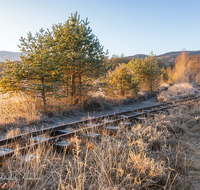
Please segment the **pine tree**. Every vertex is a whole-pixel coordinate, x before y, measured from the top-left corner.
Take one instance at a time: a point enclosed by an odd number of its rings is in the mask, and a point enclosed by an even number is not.
[[[18,46],[22,52],[21,57],[22,63],[13,62],[7,61],[5,70],[2,73],[2,79],[0,82],[0,86],[3,92],[14,91],[22,91],[29,94],[41,97],[45,106],[47,97],[47,96],[51,96],[57,92],[61,83],[65,87],[66,95],[71,95],[71,97],[77,96],[82,97],[84,93],[89,91],[89,86],[94,79],[98,77],[104,70],[103,61],[107,56],[108,52],[103,52],[103,46],[101,46],[97,37],[92,32],[89,26],[89,22],[81,20],[77,13],[75,13],[63,24],[55,24],[52,28],[52,33],[48,29],[46,32],[42,29],[33,36],[29,32],[27,38],[20,37],[21,45]],[[58,90],[61,92],[62,88]]]
[[[169,78],[168,74],[165,68],[164,69],[164,65],[161,70],[162,76],[162,80],[165,82],[167,82]]]
[[[128,64],[132,71],[136,76],[136,77],[140,82],[141,85],[143,89],[146,89],[150,91],[151,92],[156,91],[160,83],[161,72],[161,68],[160,70],[157,64],[156,57],[152,52],[149,56],[144,59],[141,59],[137,58],[130,61],[129,64]]]
[[[67,96],[70,92],[71,97],[77,96],[81,96],[84,94],[84,90],[88,91],[88,88],[92,80],[98,77],[103,71],[103,60],[107,57],[108,51],[106,54],[103,50],[103,46],[101,46],[98,39],[92,32],[91,28],[88,26],[89,24],[88,20],[84,21],[85,20],[80,20],[80,16],[76,13],[70,17],[64,24],[58,24],[53,26],[53,33],[56,46],[54,48],[57,53],[59,64],[61,68],[65,74],[64,83],[67,90]]]
[[[51,48],[50,48],[52,40],[52,36],[49,31],[45,32],[42,28],[40,31],[36,33],[34,38],[30,32],[26,38],[21,37],[20,42],[21,40],[21,45],[18,45],[22,52],[21,59],[22,63],[9,61],[6,62],[6,67],[2,73],[2,79],[0,82],[0,87],[4,93],[8,92],[19,91],[42,98],[43,104],[46,105],[46,99],[48,95],[55,94],[58,89],[59,81],[62,76],[62,72],[55,61],[52,55]]]
[[[115,70],[111,71],[108,72],[108,76],[105,77],[107,78],[104,78],[106,82],[106,89],[105,89],[108,93],[113,94],[116,92],[116,93],[122,95],[120,96],[124,96],[128,93],[131,92],[133,96],[137,95],[137,94],[139,90],[139,83],[135,81],[134,77],[130,71],[125,63],[121,64],[118,64],[120,65],[116,67]]]

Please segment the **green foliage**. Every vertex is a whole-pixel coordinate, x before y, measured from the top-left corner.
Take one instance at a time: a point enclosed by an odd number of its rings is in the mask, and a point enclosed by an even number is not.
[[[70,95],[73,97],[78,95],[81,96],[84,94],[84,90],[89,91],[89,87],[94,79],[96,79],[104,71],[103,66],[103,61],[107,56],[108,52],[103,52],[103,46],[101,46],[97,37],[92,32],[89,26],[89,22],[87,21],[80,20],[80,16],[75,13],[63,24],[55,24],[52,28],[52,33],[49,30],[45,31],[42,29],[33,36],[29,32],[27,38],[20,37],[21,44],[19,47],[22,53],[21,56],[22,63],[7,61],[4,71],[2,73],[2,78],[0,82],[0,87],[2,88],[2,92],[15,91],[22,91],[29,94],[41,97],[45,106],[46,102],[46,97],[49,96],[56,95],[59,89],[59,96],[63,90],[66,91],[66,96]],[[62,88],[58,88],[62,85]]]
[[[55,93],[58,89],[60,79],[62,76],[62,72],[53,58],[50,46],[51,46],[52,38],[50,31],[45,32],[42,28],[34,37],[29,32],[27,38],[21,37],[20,42],[21,40],[21,45],[18,46],[22,52],[21,57],[22,63],[17,62],[7,61],[5,67],[4,71],[2,73],[3,76],[0,82],[1,88],[4,93],[10,91],[21,91],[25,93],[41,97],[45,106],[46,102],[46,97]]]
[[[141,59],[137,58],[132,60],[128,63],[128,67],[132,70],[132,73],[134,73],[135,77],[140,83],[143,89],[145,89],[151,92],[155,91],[158,87],[160,82],[161,70],[161,68],[160,70],[157,64],[156,57],[156,56],[151,53],[149,56],[144,59]]]
[[[108,77],[107,75],[105,79],[104,77],[104,81],[106,85],[105,91],[106,90],[109,94],[113,94],[114,95],[116,93],[122,96],[125,96],[126,94],[131,92],[132,94],[137,95],[137,94],[139,90],[138,82],[135,81],[134,77],[130,71],[127,67],[126,64],[120,64],[119,66],[114,69],[116,70],[110,71],[108,73]]]
[[[162,76],[162,80],[165,82],[167,82],[169,78],[169,76],[165,68],[164,69],[164,65],[161,70],[162,75],[160,76]]]
[[[157,58],[157,63],[159,68],[163,68],[164,67],[165,68],[166,67],[166,63],[164,62],[162,58]]]
[[[64,76],[63,81],[66,88],[66,95],[77,96],[77,95],[82,96],[85,90],[88,91],[88,87],[90,86],[92,81],[98,77],[102,73],[104,69],[103,65],[103,61],[107,56],[108,52],[105,53],[103,50],[103,46],[101,46],[97,37],[93,34],[91,28],[87,25],[90,25],[86,18],[86,21],[80,20],[80,16],[76,13],[70,17],[64,24],[58,24],[53,26],[54,43],[55,45],[53,48],[56,53],[55,56],[60,66],[64,72]]]

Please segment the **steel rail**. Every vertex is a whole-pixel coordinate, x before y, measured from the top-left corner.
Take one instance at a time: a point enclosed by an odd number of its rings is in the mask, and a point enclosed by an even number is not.
[[[12,143],[21,139],[33,137],[44,134],[45,133],[49,133],[64,129],[64,128],[69,127],[75,126],[77,125],[86,124],[90,122],[94,122],[95,121],[100,120],[111,117],[114,117],[118,115],[127,114],[133,112],[139,111],[145,109],[149,109],[161,106],[165,106],[171,104],[176,104],[182,102],[184,102],[197,99],[200,98],[200,96],[197,97],[188,99],[187,99],[171,102],[163,103],[151,106],[144,107],[132,110],[129,110],[117,113],[112,114],[104,115],[97,117],[96,117],[89,119],[83,120],[76,122],[74,122],[58,126],[48,128],[35,131],[18,135],[13,137],[1,140],[0,141],[0,146],[1,146]]]
[[[59,126],[49,128],[35,131],[33,132],[27,133],[10,138],[6,139],[0,140],[0,146],[2,146],[21,140],[25,138],[29,138],[37,136],[42,134],[51,133],[61,130],[65,129],[68,127],[84,124],[100,120],[111,117],[115,117],[117,115],[126,114],[130,114],[133,112],[141,111],[143,110],[148,110],[143,112],[134,113],[133,115],[130,115],[125,118],[116,119],[114,120],[99,124],[97,124],[94,126],[77,129],[70,132],[53,137],[49,138],[48,139],[41,142],[38,142],[19,149],[16,151],[20,152],[24,152],[32,148],[37,148],[39,145],[47,143],[53,144],[57,142],[62,141],[65,139],[69,139],[69,138],[73,137],[80,132],[89,131],[95,128],[101,128],[108,125],[117,123],[124,120],[125,119],[131,120],[140,116],[146,115],[149,113],[151,113],[182,105],[185,105],[200,100],[200,96],[196,97],[172,102],[170,102],[159,104],[152,106],[143,107],[138,109],[130,110],[114,114],[105,115],[97,117],[90,119],[82,120],[78,122],[75,122]],[[3,159],[10,157],[14,154],[16,150],[12,150],[12,151],[7,152],[3,155],[0,156],[0,161]],[[147,109],[152,109],[151,111]],[[158,109],[154,109],[152,108],[157,108]]]

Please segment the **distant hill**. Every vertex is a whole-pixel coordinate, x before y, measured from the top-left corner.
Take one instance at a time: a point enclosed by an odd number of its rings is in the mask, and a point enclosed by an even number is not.
[[[155,56],[158,58],[161,58],[165,64],[169,65],[170,61],[172,65],[173,64],[174,64],[176,59],[179,55],[181,52],[182,51],[179,51],[175,52],[170,52],[163,54]],[[137,58],[137,57],[145,59],[143,58],[148,57],[148,55],[142,54],[137,54],[133,56],[128,56],[128,58]],[[186,51],[188,54],[188,56],[200,54],[200,51]]]
[[[5,62],[7,58],[8,59],[14,61],[20,61],[20,55],[21,53],[20,52],[16,52],[4,51],[0,51],[0,62]]]
[[[155,56],[158,58],[162,58],[163,62],[167,65],[172,65],[174,64],[176,59],[179,55],[181,52],[182,51],[179,51],[175,52],[170,52],[163,54]],[[0,62],[5,62],[7,58],[8,59],[14,61],[20,61],[20,54],[22,53],[18,52],[2,51],[0,51]],[[149,55],[141,54],[137,54],[133,56],[132,56],[123,57],[129,59],[140,57],[138,58],[143,58],[143,59]],[[188,54],[188,56],[200,54],[200,51],[186,51]]]
[[[141,58],[143,59],[149,56],[145,54],[137,54],[133,56],[128,56],[128,58]]]
[[[170,62],[175,63],[176,58],[180,55],[181,51],[177,51],[179,52],[171,52],[163,54],[157,56],[158,58],[162,58],[163,60],[166,64]],[[195,55],[196,55],[200,54],[200,51],[186,51],[188,54],[188,56]]]

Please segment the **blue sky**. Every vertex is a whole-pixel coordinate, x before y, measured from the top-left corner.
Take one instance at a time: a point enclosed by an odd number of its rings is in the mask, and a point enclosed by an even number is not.
[[[192,50],[200,50],[200,1],[198,0],[73,0],[0,0],[0,50],[13,51],[18,52],[19,39],[22,35],[25,38],[30,30],[33,34],[41,28],[47,29],[52,27],[53,24],[64,23],[72,13],[79,12],[81,19],[85,20],[87,16],[90,23],[90,26],[96,36],[98,36],[100,42],[109,52],[109,56],[116,55],[121,55],[122,53],[126,56],[138,54],[148,54],[152,51],[157,55],[171,51]]]

